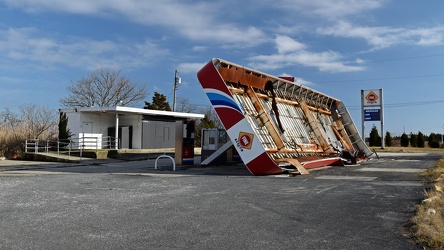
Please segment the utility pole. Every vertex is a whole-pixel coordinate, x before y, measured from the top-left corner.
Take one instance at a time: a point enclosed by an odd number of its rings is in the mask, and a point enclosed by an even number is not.
[[[176,110],[176,92],[178,87],[178,83],[179,84],[181,83],[181,79],[178,75],[178,71],[176,68],[175,72],[174,81],[174,89],[173,106],[173,112],[177,111]]]
[[[441,135],[441,145],[444,144],[444,134],[443,132]],[[442,129],[443,127],[443,131],[444,133],[444,123],[443,125]]]

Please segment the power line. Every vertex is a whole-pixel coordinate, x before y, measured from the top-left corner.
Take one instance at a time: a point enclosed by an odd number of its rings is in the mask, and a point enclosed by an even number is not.
[[[417,102],[401,103],[389,104],[383,106],[390,108],[391,107],[397,107],[414,106],[427,105],[431,104],[442,103],[444,102],[444,100],[437,100],[433,101],[425,101]]]
[[[404,79],[421,78],[430,77],[443,76],[444,74],[430,74],[426,75],[422,75],[404,76],[392,77],[378,78],[360,79],[346,80],[330,81],[312,82],[315,83],[330,83],[349,82],[370,81],[394,80],[399,79]],[[366,64],[384,62],[398,61],[405,60],[410,60],[424,58],[435,57],[440,56],[444,56],[444,53],[439,53],[435,54],[425,55],[406,57],[396,58],[383,59],[375,60],[365,60],[357,64]]]
[[[401,107],[416,106],[427,105],[440,103],[444,103],[444,100],[434,100],[432,101],[424,101],[412,102],[400,103],[384,104],[384,108],[396,108]],[[361,106],[348,106],[350,110],[357,110],[361,108]]]
[[[403,79],[422,78],[429,77],[444,76],[444,74],[430,74],[428,75],[424,75],[406,76],[391,77],[383,78],[376,78],[362,79],[344,80],[331,81],[313,82],[316,83],[333,83],[350,82],[369,81],[375,81],[390,80]]]
[[[398,58],[385,59],[375,60],[366,60],[361,63],[369,63],[386,62],[394,61],[409,60],[415,59],[426,58],[431,57],[444,56],[444,53],[440,53],[438,54],[425,55],[419,56],[406,57]]]

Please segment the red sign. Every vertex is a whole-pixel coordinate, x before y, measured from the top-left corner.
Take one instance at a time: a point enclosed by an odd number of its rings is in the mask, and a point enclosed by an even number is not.
[[[242,132],[239,133],[238,141],[241,147],[247,149],[251,149],[254,136],[253,134]]]
[[[367,101],[373,103],[371,102],[376,102],[378,100],[378,96],[372,91],[365,97]]]

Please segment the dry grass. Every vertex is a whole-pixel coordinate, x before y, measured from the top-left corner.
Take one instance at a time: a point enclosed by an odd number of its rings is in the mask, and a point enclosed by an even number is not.
[[[444,157],[436,164],[435,168],[429,170],[424,174],[431,185],[430,191],[426,192],[425,199],[421,204],[417,205],[417,209],[416,214],[411,218],[414,225],[411,232],[413,237],[417,243],[423,246],[427,249],[444,249],[444,195],[443,191],[444,183]]]

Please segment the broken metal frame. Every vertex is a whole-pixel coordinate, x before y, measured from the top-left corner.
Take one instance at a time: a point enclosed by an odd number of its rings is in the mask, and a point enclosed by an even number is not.
[[[198,78],[228,134],[248,169],[255,175],[270,174],[288,171],[303,174],[309,173],[304,169],[329,165],[342,165],[345,158],[354,162],[373,154],[361,139],[353,122],[344,104],[339,100],[304,86],[273,76],[225,61],[218,59],[212,59],[198,74]],[[260,142],[259,148],[256,141]],[[268,157],[271,161],[265,160]]]

